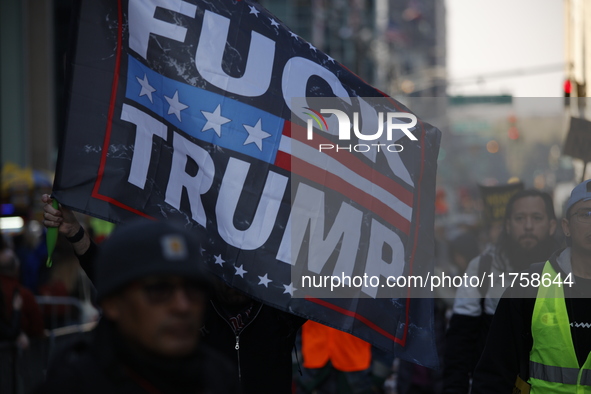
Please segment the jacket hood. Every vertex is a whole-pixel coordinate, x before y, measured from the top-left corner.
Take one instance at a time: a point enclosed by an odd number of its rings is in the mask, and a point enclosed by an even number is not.
[[[560,249],[553,253],[549,259],[549,261],[552,265],[556,272],[565,275],[572,273],[571,258],[571,251],[570,247],[565,247],[567,248]]]

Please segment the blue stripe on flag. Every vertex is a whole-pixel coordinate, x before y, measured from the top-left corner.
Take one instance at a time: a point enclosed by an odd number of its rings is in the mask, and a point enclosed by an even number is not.
[[[126,97],[144,107],[186,133],[200,140],[233,150],[269,163],[274,163],[284,124],[284,120],[259,109],[221,95],[179,82],[160,75],[132,57],[128,55],[128,65]],[[169,99],[175,103],[175,93],[178,102],[177,111],[170,112]],[[223,120],[215,125],[207,120],[206,116]],[[220,105],[219,113],[215,112]]]

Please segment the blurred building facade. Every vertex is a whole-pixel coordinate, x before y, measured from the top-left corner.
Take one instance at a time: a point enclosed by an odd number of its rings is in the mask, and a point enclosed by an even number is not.
[[[23,0],[1,0],[0,5],[0,156],[2,164],[10,162],[26,167],[44,170],[53,170],[55,159],[57,130],[63,127],[64,100],[63,93],[64,70],[63,55],[66,49],[68,28],[73,0],[53,0],[45,1]]]
[[[576,98],[564,101],[567,114],[573,117],[591,120],[591,105],[587,104],[590,91],[591,73],[591,2],[580,0],[564,0],[564,4],[565,76],[564,91],[565,97]],[[576,158],[583,160],[574,160],[573,162],[577,170],[577,180],[586,179],[591,175],[591,170],[588,165],[589,157],[585,155],[585,158],[575,155]],[[590,133],[579,145],[591,148],[591,130],[584,130]]]
[[[446,95],[446,44],[445,5],[443,0],[262,0],[258,1],[273,13],[296,33],[316,47],[340,62],[370,84],[392,96],[442,97]]]

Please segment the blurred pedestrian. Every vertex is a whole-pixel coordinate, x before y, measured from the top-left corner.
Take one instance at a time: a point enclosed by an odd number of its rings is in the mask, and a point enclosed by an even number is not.
[[[458,235],[449,241],[448,252],[449,250],[449,257],[452,263],[457,268],[456,272],[461,275],[465,272],[470,262],[481,253],[480,252],[478,237],[469,232],[463,232]]]
[[[89,340],[76,342],[55,359],[47,373],[47,381],[35,392],[40,393],[213,393],[225,394],[239,392],[236,374],[228,360],[200,341],[200,329],[212,284],[204,268],[199,241],[193,233],[174,223],[139,220],[120,227],[101,246],[97,255],[95,280],[98,301],[104,313]]]
[[[273,393],[274,394],[291,393],[292,379],[292,351],[295,347],[296,334],[306,319],[297,316],[263,304],[232,288],[220,280],[214,279],[214,291],[209,301],[210,307],[207,311],[201,329],[203,342],[229,358],[234,364],[243,394]],[[48,227],[58,227],[60,233],[68,235],[83,268],[87,273],[90,279],[95,281],[92,273],[93,257],[97,250],[95,245],[78,222],[72,211],[66,207],[52,208],[50,195],[45,195],[41,198],[44,203],[44,225]],[[72,234],[82,234],[73,237]]]
[[[19,294],[15,294],[12,300],[12,316],[9,318],[7,314],[8,309],[5,305],[4,297],[1,290],[0,292],[0,341],[14,341],[18,336],[20,332],[20,320],[22,304],[22,298]]]
[[[547,261],[532,265],[528,270],[520,274],[519,283],[508,288],[500,302],[493,320],[485,349],[475,371],[473,389],[473,394],[490,393],[591,393],[591,310],[588,299],[591,295],[591,180],[587,180],[574,188],[566,205],[566,214],[561,223],[567,242],[567,247],[554,253]]]
[[[40,338],[44,336],[44,325],[41,312],[33,294],[29,289],[20,284],[19,279],[19,261],[15,253],[9,245],[3,239],[0,245],[0,288],[4,306],[3,310],[4,320],[9,326],[7,333],[9,337],[16,337],[22,347],[28,347],[28,338]],[[19,318],[14,317],[15,313]]]
[[[446,336],[443,377],[444,381],[443,394],[465,394],[470,392],[470,385],[473,370],[481,354],[492,318],[503,291],[511,282],[508,273],[515,273],[523,270],[533,263],[546,260],[559,246],[553,237],[556,226],[556,220],[551,197],[546,193],[536,190],[523,190],[513,195],[507,204],[501,233],[497,242],[471,261],[466,270],[467,275],[487,278],[481,286],[473,287],[468,282],[457,290],[452,315]],[[501,274],[506,274],[504,281]]]

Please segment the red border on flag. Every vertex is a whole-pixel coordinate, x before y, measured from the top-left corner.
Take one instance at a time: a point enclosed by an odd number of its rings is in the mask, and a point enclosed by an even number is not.
[[[113,116],[115,108],[120,71],[121,60],[123,21],[121,0],[118,0],[117,4],[118,6],[118,25],[117,44],[114,75],[113,77],[112,88],[108,112],[104,141],[101,154],[101,158],[96,181],[91,194],[92,197],[109,203],[132,212],[138,215],[149,219],[156,220],[155,218],[129,206],[111,197],[101,194],[99,190],[103,177],[112,129]]]

